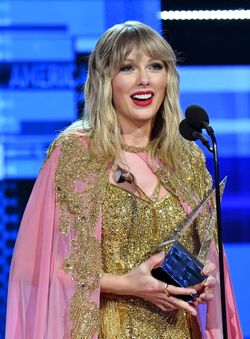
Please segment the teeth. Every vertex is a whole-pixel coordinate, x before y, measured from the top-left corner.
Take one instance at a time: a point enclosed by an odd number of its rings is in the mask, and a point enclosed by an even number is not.
[[[135,94],[137,95],[133,95],[132,98],[134,99],[145,100],[149,99],[154,95],[152,94]]]

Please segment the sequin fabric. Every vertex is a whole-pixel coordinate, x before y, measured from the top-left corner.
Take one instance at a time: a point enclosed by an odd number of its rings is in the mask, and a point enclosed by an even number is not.
[[[179,198],[180,202],[188,204],[191,208],[195,208],[198,203],[211,191],[212,181],[211,177],[205,165],[205,156],[195,143],[190,143],[190,155],[183,152],[182,159],[182,167],[177,171],[168,171],[165,167],[161,166],[156,171],[164,186],[176,194]],[[198,235],[194,244],[193,254],[198,257],[201,262],[205,263],[210,243],[209,241],[204,244],[204,237],[207,236],[207,225],[209,224],[211,217],[211,211],[214,207],[214,201],[209,202],[207,205],[197,218],[194,226]],[[186,248],[190,250],[188,247],[188,243],[182,235],[179,239]],[[214,239],[217,240],[216,231],[214,227]],[[211,235],[210,240],[211,242],[212,237]]]
[[[121,274],[125,273],[149,258],[150,254],[155,254],[155,250],[162,240],[168,237],[177,224],[186,216],[178,198],[172,194],[168,194],[158,202],[154,203],[146,201],[123,189],[108,183],[105,199],[103,205],[102,258],[103,256],[103,268],[106,273]],[[153,339],[160,338],[164,339],[177,338],[194,338],[192,335],[192,325],[190,316],[181,311],[177,311],[165,313],[155,306],[140,298],[130,297],[112,296],[104,294],[101,297],[101,310],[102,332],[101,338],[109,339],[114,338],[142,338]],[[188,248],[193,250],[197,237],[194,228],[190,228],[187,232],[186,237]]]
[[[184,215],[180,202],[182,198],[192,207],[199,201],[209,188],[211,178],[207,175],[204,165],[204,158],[199,150],[194,146],[191,160],[183,153],[183,166],[177,175],[160,166],[157,172],[163,184],[173,192],[170,196],[152,205],[133,196],[129,193],[109,184],[107,165],[102,157],[93,155],[84,142],[84,138],[62,137],[54,143],[48,153],[48,158],[55,147],[60,144],[61,153],[56,172],[55,185],[57,202],[60,212],[59,231],[67,239],[72,239],[69,244],[70,254],[64,260],[63,269],[70,274],[76,285],[76,289],[71,302],[69,316],[72,324],[71,339],[85,339],[92,338],[94,334],[99,332],[101,337],[106,339],[117,338],[190,338],[191,333],[195,333],[197,327],[190,321],[189,316],[181,312],[162,313],[152,305],[135,298],[126,299],[109,296],[102,297],[101,326],[100,331],[100,312],[96,303],[90,300],[90,293],[98,291],[101,273],[110,270],[119,274],[125,272],[146,259],[151,253],[162,237],[164,238],[170,230]],[[189,250],[194,251],[203,230],[198,230],[194,225],[189,236],[182,239]],[[96,236],[97,224],[102,213],[104,217],[102,246]],[[167,324],[172,333],[169,337],[166,330],[163,334],[154,335],[155,327],[149,327],[158,322],[159,328]],[[134,318],[131,317],[124,333],[119,322],[126,322],[129,307],[133,308]],[[121,221],[121,214],[128,222],[122,226],[113,221]],[[111,246],[105,246],[108,237],[113,237]],[[144,326],[144,321],[148,325],[143,332],[138,325]],[[137,238],[142,230],[144,231],[140,239]],[[111,264],[109,259],[115,259]],[[102,267],[102,259],[105,261]],[[199,338],[197,334],[194,338]]]
[[[72,233],[71,250],[69,257],[65,258],[63,265],[63,269],[71,275],[76,284],[76,290],[73,296],[69,312],[70,319],[72,323],[71,339],[84,339],[91,338],[99,329],[99,312],[98,305],[94,302],[90,301],[90,292],[98,291],[101,271],[101,247],[100,242],[96,237],[96,226],[98,218],[100,214],[102,200],[108,178],[106,167],[102,158],[93,156],[88,149],[84,146],[83,141],[76,138],[69,138],[61,141],[62,150],[57,168],[55,181],[57,202],[60,207],[61,214],[60,216],[59,231],[67,237],[68,233]]]

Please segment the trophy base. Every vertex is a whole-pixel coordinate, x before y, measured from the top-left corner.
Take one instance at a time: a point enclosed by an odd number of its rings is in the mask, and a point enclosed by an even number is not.
[[[199,284],[207,278],[202,274],[202,270],[204,265],[193,255],[184,247],[177,241],[172,245],[170,250],[165,257],[165,258],[160,267],[153,269],[151,273],[155,278],[164,282],[168,284],[173,285],[179,287],[190,287]],[[191,301],[198,296],[198,292],[194,295],[175,295],[176,298],[182,299],[186,301]]]

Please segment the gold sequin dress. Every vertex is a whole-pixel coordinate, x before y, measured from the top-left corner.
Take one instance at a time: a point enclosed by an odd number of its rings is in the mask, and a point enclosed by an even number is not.
[[[157,202],[147,201],[124,189],[110,183],[107,186],[103,206],[102,247],[103,271],[109,273],[122,274],[127,272],[147,259],[153,254],[157,245],[170,234],[185,216],[184,211],[177,197],[169,192]],[[111,339],[143,338],[148,339],[182,339],[199,338],[199,327],[196,319],[183,311],[163,312],[157,307],[141,298],[126,296],[118,296],[106,294],[101,294],[101,331],[100,338]],[[190,228],[187,233],[184,240],[185,245],[192,251],[197,237],[194,229]]]
[[[162,165],[156,170],[163,186],[173,193],[155,203],[143,200],[124,190],[109,183],[109,174],[105,158],[94,156],[88,145],[88,137],[61,136],[52,144],[35,185],[24,215],[15,247],[10,275],[7,318],[7,338],[70,338],[74,339],[113,338],[155,338],[191,338],[200,339],[200,334],[196,335],[197,321],[181,312],[163,313],[157,308],[141,299],[101,294],[101,307],[99,307],[100,280],[102,271],[120,274],[126,272],[149,257],[155,246],[185,215],[180,205],[186,208],[183,202],[192,208],[210,191],[211,179],[206,170],[204,157],[197,147],[191,143],[189,153],[183,152],[182,165],[177,172],[169,172]],[[229,322],[232,336],[242,337],[229,279],[225,289],[230,299],[231,316]],[[194,224],[188,236],[183,239],[184,245],[190,250],[195,249],[206,229],[206,223],[200,222],[198,227]],[[210,303],[207,313],[209,321],[208,335],[213,335],[221,311],[217,306]],[[217,262],[217,253],[214,248],[214,257]],[[101,241],[101,229],[104,235]],[[176,195],[182,200],[181,205]]]

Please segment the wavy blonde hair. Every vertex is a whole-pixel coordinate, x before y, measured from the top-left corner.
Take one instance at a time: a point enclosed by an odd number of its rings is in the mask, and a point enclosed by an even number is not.
[[[176,57],[171,47],[158,33],[148,26],[142,23],[134,21],[128,21],[122,24],[117,24],[105,32],[99,40],[89,59],[88,70],[88,74],[85,86],[85,113],[83,117],[83,123],[84,129],[90,131],[92,146],[108,160],[113,161],[118,158],[120,153],[121,135],[117,115],[112,102],[112,87],[111,83],[114,76],[118,73],[126,58],[134,48],[139,53],[145,53],[154,59],[159,59],[164,63],[167,74],[167,85],[165,98],[157,114],[151,135],[151,144],[150,155],[152,160],[156,154],[167,165],[178,167],[179,150],[185,145],[184,140],[180,137],[178,129],[181,118],[181,112],[179,104],[179,77],[176,67]]]

